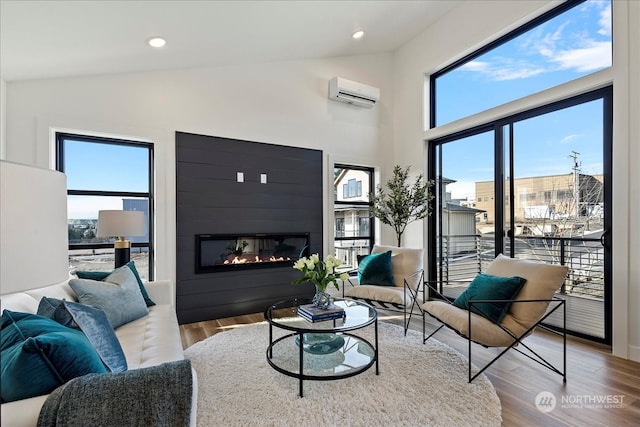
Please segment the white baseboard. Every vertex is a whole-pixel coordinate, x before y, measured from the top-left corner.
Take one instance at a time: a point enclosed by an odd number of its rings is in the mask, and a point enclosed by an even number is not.
[[[629,359],[638,362],[640,362],[640,346],[631,346],[630,344],[628,352],[629,358]]]

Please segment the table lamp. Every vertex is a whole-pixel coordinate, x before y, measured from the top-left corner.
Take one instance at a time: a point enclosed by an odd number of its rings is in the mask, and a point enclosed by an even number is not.
[[[101,210],[98,214],[98,237],[119,237],[114,243],[115,268],[121,267],[130,261],[130,255],[131,241],[125,240],[125,236],[142,236],[146,234],[146,231],[143,211],[105,210]]]

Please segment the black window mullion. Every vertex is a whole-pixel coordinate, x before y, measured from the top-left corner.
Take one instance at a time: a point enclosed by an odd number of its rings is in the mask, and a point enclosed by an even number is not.
[[[154,194],[153,185],[154,169],[153,144],[147,142],[129,141],[117,139],[65,133],[56,133],[55,149],[56,157],[55,161],[56,169],[64,173],[66,168],[66,164],[65,141],[70,140],[75,142],[98,143],[96,144],[131,146],[139,147],[147,149],[148,155],[148,173],[147,192],[117,191],[101,190],[79,189],[67,189],[68,196],[83,196],[116,197],[146,199],[148,204],[148,231],[149,240],[146,242],[132,242],[132,247],[143,248],[148,248],[148,263],[149,269],[148,274],[149,280],[153,280],[153,259],[154,255],[153,240],[154,218]],[[113,247],[113,243],[69,243],[69,250],[84,249],[104,249]]]

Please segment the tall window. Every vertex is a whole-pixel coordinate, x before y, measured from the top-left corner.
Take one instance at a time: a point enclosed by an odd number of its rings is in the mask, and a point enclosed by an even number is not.
[[[439,126],[581,77],[612,65],[611,0],[568,0],[560,6],[434,74],[430,85],[434,103],[431,111],[431,126]]]
[[[138,210],[145,212],[146,236],[125,236],[132,242],[131,259],[135,262],[137,270],[144,279],[152,280],[153,264],[152,232],[153,228],[153,144],[62,133],[57,133],[56,138],[56,168],[67,175],[69,252],[69,264],[80,270],[99,271],[111,271],[114,266],[113,242],[115,238],[97,237],[97,226],[98,210]]]
[[[334,165],[334,215],[335,219],[334,242],[336,256],[341,259],[346,267],[357,268],[357,255],[365,255],[370,253],[374,240],[372,223],[373,219],[370,213],[369,193],[373,190],[373,169],[362,167],[346,165]]]
[[[452,134],[429,141],[429,175],[436,183],[435,215],[430,218],[430,249],[429,258],[431,279],[439,280],[444,294],[454,297],[500,252],[515,258],[535,259],[570,266],[570,272],[560,293],[567,301],[567,328],[577,335],[608,343],[611,338],[611,243],[610,228],[612,117],[612,87],[593,90],[586,86],[565,99],[525,111],[514,111],[488,123],[477,123],[467,129],[452,123]],[[544,90],[611,66],[611,1],[576,1],[570,0],[525,25],[431,76],[430,85],[431,127],[439,126]],[[550,323],[558,325],[560,320],[551,318]]]

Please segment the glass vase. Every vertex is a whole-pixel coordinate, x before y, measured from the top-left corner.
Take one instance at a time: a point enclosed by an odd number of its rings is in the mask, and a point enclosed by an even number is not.
[[[316,307],[320,309],[325,309],[329,306],[331,302],[330,295],[327,293],[316,289],[316,292],[312,300],[312,304]]]

